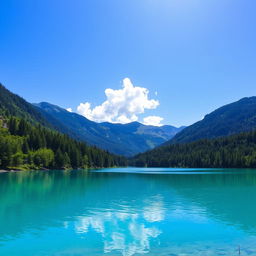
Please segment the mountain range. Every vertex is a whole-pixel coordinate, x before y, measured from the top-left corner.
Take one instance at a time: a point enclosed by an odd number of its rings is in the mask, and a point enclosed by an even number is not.
[[[48,103],[44,102],[37,104],[31,104],[19,96],[11,92],[2,85],[0,83],[0,116],[4,111],[8,115],[24,118],[33,124],[38,123],[45,127],[56,130],[69,136],[72,138],[103,149],[115,154],[129,157],[154,148],[169,140],[184,128],[184,127],[177,128],[173,126],[167,125],[161,127],[144,125],[138,122],[134,122],[126,124],[98,123],[91,121],[84,117],[78,114],[69,112],[61,107]]]
[[[96,123],[76,113],[72,113],[58,106],[46,102],[42,102],[37,104],[31,104],[20,97],[7,90],[4,86],[0,85],[0,116],[13,116],[24,119],[34,125],[40,124],[48,129],[57,131],[65,134],[78,141],[87,143],[115,154],[131,157],[136,156],[132,159],[139,165],[156,166],[233,166],[254,166],[256,142],[256,136],[253,132],[256,128],[256,97],[248,97],[222,107],[208,114],[201,120],[187,127],[175,128],[177,127],[167,125],[160,127],[144,125],[138,122],[134,122],[126,124],[115,124],[106,122],[102,123]]]
[[[107,150],[112,153],[129,157],[154,148],[169,140],[184,128],[184,127],[177,128],[169,125],[165,125],[160,127],[154,126],[144,125],[138,122],[134,122],[126,124],[115,124],[106,122],[102,123],[98,123],[91,121],[84,117],[76,113],[72,113],[58,106],[45,102],[34,105],[47,121],[58,130],[74,138]]]
[[[13,170],[58,169],[100,168],[104,167],[123,166],[127,166],[126,158],[109,153],[105,150],[83,143],[57,131],[34,106],[17,95],[13,94],[0,84],[0,170]]]

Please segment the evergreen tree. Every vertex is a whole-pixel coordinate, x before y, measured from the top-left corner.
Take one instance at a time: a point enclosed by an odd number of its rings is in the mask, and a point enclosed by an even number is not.
[[[7,118],[8,124],[8,128],[0,128],[0,168],[33,168],[31,169],[38,168],[83,168],[100,167],[104,166],[108,167],[113,164],[126,166],[126,160],[121,157],[115,156],[103,150],[93,147],[88,146],[85,144],[72,139],[67,136],[43,127],[39,125],[33,125],[24,120],[13,117]]]

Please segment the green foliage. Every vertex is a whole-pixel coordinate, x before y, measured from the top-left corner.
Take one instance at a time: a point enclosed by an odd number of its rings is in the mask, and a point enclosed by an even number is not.
[[[139,155],[130,160],[130,164],[137,166],[160,167],[180,167],[203,168],[256,168],[256,130],[251,132],[244,133],[220,138],[217,139],[201,140],[195,142],[184,144],[178,144],[163,146]]]
[[[116,165],[126,166],[126,162],[125,158],[120,157],[110,154],[106,151],[85,144],[60,133],[53,129],[54,126],[50,125],[36,107],[26,101],[17,95],[13,94],[0,84],[0,168],[4,169],[13,168],[21,169],[58,168],[77,168],[108,167]]]
[[[52,166],[53,166],[54,158],[54,153],[51,149],[41,148],[34,152],[33,153],[33,161],[35,165],[40,167],[49,168]]]
[[[86,168],[120,166],[125,166],[126,162],[125,158],[120,157],[110,154],[106,151],[85,144],[72,139],[67,136],[39,125],[34,125],[24,120],[12,116],[12,117],[1,119],[0,136],[0,168],[5,169],[11,168],[32,169],[46,168],[49,169]],[[8,124],[7,128],[3,128],[3,123]]]
[[[26,157],[22,152],[18,152],[14,154],[11,156],[11,165],[14,166],[19,166],[23,165],[25,157]]]

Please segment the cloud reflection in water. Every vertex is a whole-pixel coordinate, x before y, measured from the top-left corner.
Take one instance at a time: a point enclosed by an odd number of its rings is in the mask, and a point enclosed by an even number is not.
[[[90,216],[81,216],[77,217],[77,220],[74,225],[76,233],[85,234],[92,230],[100,234],[102,238],[104,246],[104,253],[110,253],[118,250],[123,256],[131,256],[137,253],[142,254],[148,253],[150,249],[150,240],[158,237],[162,232],[158,227],[154,226],[154,222],[159,222],[164,220],[165,216],[164,204],[160,197],[145,201],[146,205],[139,213],[117,211],[113,209],[106,212],[98,211]]]

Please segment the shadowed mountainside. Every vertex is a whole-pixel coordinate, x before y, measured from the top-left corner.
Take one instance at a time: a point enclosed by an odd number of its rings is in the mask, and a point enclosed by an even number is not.
[[[154,148],[167,141],[180,131],[184,128],[182,127],[178,128],[166,125],[161,127],[149,126],[144,125],[138,122],[134,122],[126,124],[114,124],[106,122],[102,123],[98,123],[91,121],[80,115],[75,113],[71,113],[64,109],[55,105],[49,103],[44,102],[37,104],[33,104],[40,109],[41,113],[47,120],[50,123],[57,129],[62,132],[67,134],[76,139],[87,142],[92,145],[95,145],[116,154],[127,156],[131,156]]]

